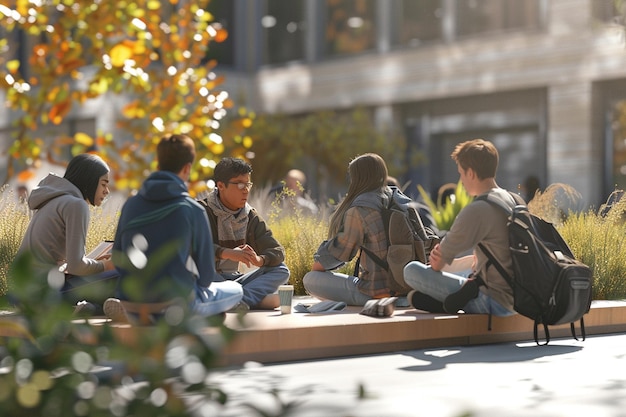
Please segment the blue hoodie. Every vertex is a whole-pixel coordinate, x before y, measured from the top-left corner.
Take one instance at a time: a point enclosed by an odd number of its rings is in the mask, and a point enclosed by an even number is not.
[[[196,284],[206,288],[216,277],[213,245],[209,223],[204,208],[189,196],[185,183],[174,173],[159,170],[147,178],[136,196],[129,198],[122,209],[116,233],[113,249],[113,261],[120,274],[118,289],[118,296],[122,299],[137,302],[162,302],[190,295]]]

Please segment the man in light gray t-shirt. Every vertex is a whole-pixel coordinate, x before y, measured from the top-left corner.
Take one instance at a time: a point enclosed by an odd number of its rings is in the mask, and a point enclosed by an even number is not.
[[[431,251],[428,265],[415,261],[408,263],[404,271],[404,278],[408,285],[416,289],[408,294],[409,301],[414,308],[426,311],[456,313],[457,308],[467,313],[503,316],[514,314],[512,290],[506,281],[494,267],[488,267],[488,257],[476,246],[480,243],[490,251],[507,271],[512,274],[512,261],[510,255],[508,242],[507,217],[505,212],[485,201],[476,199],[461,210],[450,229],[440,243]],[[522,198],[511,194],[498,186],[495,179],[498,163],[498,152],[492,143],[481,139],[474,139],[457,145],[451,156],[456,163],[462,184],[468,193],[474,197],[495,192],[513,207],[517,204],[525,204]],[[479,276],[486,285],[480,286],[475,285],[466,287],[462,299],[450,304],[444,302],[449,295],[457,292],[469,279],[454,272],[471,269],[473,277]],[[469,251],[473,254],[460,257],[458,255]]]

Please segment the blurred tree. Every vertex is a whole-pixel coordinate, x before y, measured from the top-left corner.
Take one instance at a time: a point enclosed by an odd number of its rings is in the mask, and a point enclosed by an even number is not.
[[[379,153],[386,161],[391,175],[403,174],[409,164],[414,165],[419,164],[422,156],[416,154],[409,158],[406,154],[406,143],[403,137],[396,132],[381,130],[375,126],[371,112],[363,108],[353,110],[344,112],[325,110],[301,116],[289,116],[284,114],[266,115],[257,115],[247,133],[255,140],[250,149],[258,157],[253,160],[254,176],[270,183],[278,182],[290,168],[301,167],[304,161],[312,161],[316,171],[316,178],[310,178],[309,181],[333,181],[340,184],[345,184],[348,163],[356,156],[368,152]]]
[[[224,152],[226,145],[235,154],[243,154],[252,142],[241,133],[251,123],[244,108],[230,119],[227,138],[236,138],[237,142],[225,144],[220,133],[226,110],[234,105],[226,92],[216,90],[223,80],[214,71],[215,61],[204,62],[210,42],[222,42],[228,35],[207,10],[208,0],[189,1],[177,0],[162,1],[156,0],[48,0],[36,2],[17,0],[0,4],[0,29],[5,35],[0,40],[0,89],[6,90],[6,104],[17,113],[11,131],[13,142],[9,149],[8,178],[14,177],[20,167],[28,167],[20,174],[22,180],[27,179],[42,158],[61,165],[69,145],[73,154],[89,151],[98,153],[110,164],[119,189],[137,189],[146,175],[153,169],[156,142],[166,132],[188,134],[196,140],[198,156],[192,180],[192,191],[202,189],[204,185],[200,179],[210,176],[216,159]],[[111,132],[98,131],[94,138],[85,132],[77,132],[71,136],[59,137],[51,144],[45,142],[40,133],[42,127],[63,122],[73,109],[89,100],[112,94],[124,96],[126,100],[117,121],[117,128],[125,132],[125,140],[114,138]]]

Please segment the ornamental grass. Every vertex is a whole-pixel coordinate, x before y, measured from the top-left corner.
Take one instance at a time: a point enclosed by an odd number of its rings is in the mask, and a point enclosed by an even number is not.
[[[594,274],[594,299],[618,300],[626,298],[626,245],[623,238],[626,232],[626,199],[619,201],[604,215],[606,207],[584,211],[580,210],[581,196],[573,188],[565,184],[558,184],[558,187],[549,187],[543,192],[538,192],[535,197],[528,205],[531,212],[555,224],[577,259],[590,266]],[[314,254],[320,243],[327,238],[328,220],[332,207],[323,205],[317,214],[313,215],[304,212],[293,204],[293,196],[286,188],[281,196],[274,201],[264,201],[258,198],[252,203],[264,216],[278,241],[286,248],[286,263],[291,272],[290,283],[294,285],[296,294],[305,295],[302,278],[311,269]],[[0,295],[5,294],[10,284],[7,278],[8,267],[12,263],[32,214],[23,203],[18,201],[14,191],[5,186],[0,192],[0,291]],[[91,220],[86,243],[87,253],[103,240],[111,240],[114,236],[119,210],[91,207]],[[354,260],[336,271],[351,274],[354,269]],[[447,209],[442,207],[443,212],[458,211],[458,207]],[[259,191],[259,195],[268,195]]]
[[[538,194],[529,205],[530,211],[548,221],[553,222],[577,259],[591,267],[594,279],[593,290],[593,299],[612,300],[626,299],[626,243],[624,239],[626,232],[626,223],[624,213],[626,213],[626,199],[622,199],[610,208],[602,206],[597,210],[574,211],[556,203],[562,202],[561,196],[566,195],[568,199],[576,195],[574,190],[567,186],[564,194],[560,192],[553,193],[549,186],[544,193]]]

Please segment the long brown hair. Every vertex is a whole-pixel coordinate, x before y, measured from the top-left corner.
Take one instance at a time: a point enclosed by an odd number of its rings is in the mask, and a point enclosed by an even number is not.
[[[329,238],[335,237],[341,228],[345,213],[357,196],[366,192],[371,191],[380,190],[386,186],[386,180],[388,175],[388,171],[384,159],[377,154],[372,153],[368,153],[359,156],[352,160],[348,165],[349,181],[349,185],[347,194],[331,217],[329,229]]]

